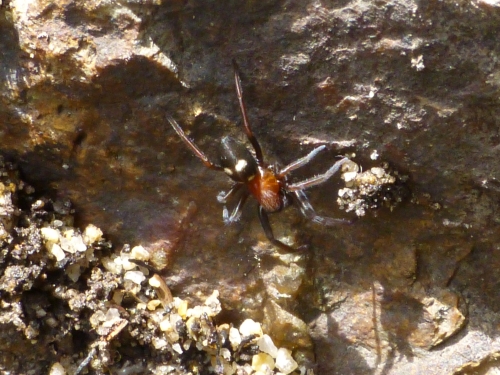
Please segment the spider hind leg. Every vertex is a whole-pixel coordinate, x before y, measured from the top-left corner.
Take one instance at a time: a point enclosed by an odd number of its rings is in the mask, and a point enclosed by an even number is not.
[[[295,199],[298,204],[300,210],[303,215],[310,220],[316,223],[327,226],[334,226],[340,224],[348,224],[352,223],[350,220],[335,218],[326,217],[318,215],[310,203],[306,195],[302,190],[298,190],[293,192]]]
[[[268,240],[274,245],[284,251],[289,252],[295,252],[304,250],[305,246],[302,246],[297,249],[290,246],[282,242],[275,238],[269,221],[268,214],[262,206],[259,206],[258,211],[260,221],[263,229]]]

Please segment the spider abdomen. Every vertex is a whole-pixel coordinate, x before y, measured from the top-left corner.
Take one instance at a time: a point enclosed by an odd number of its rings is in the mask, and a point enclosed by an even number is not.
[[[259,171],[262,173],[256,174],[254,178],[248,182],[248,187],[252,195],[254,196],[265,211],[270,213],[278,211],[282,208],[281,189],[280,183],[273,172],[267,169]]]

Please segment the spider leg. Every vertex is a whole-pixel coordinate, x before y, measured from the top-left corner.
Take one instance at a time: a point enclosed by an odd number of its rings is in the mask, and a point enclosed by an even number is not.
[[[243,92],[238,66],[234,58],[232,62],[233,63],[234,75],[236,90],[240,108],[244,124],[245,132],[247,136],[255,151],[256,156],[259,166],[263,167],[264,161],[263,154],[259,143],[254,134],[251,128],[249,123],[246,109],[243,98]]]
[[[294,192],[308,188],[322,183],[326,181],[336,173],[343,164],[350,160],[349,158],[345,157],[338,161],[323,174],[312,177],[303,181],[287,185],[286,190],[290,192]]]
[[[310,203],[304,191],[300,190],[293,192],[300,209],[301,213],[307,218],[312,221],[326,226],[334,226],[340,224],[350,224],[351,221],[343,219],[325,217],[317,215],[314,209]]]
[[[269,220],[267,212],[265,211],[263,207],[259,205],[258,212],[259,218],[262,226],[264,230],[266,236],[271,243],[279,248],[288,252],[296,252],[297,250],[286,244],[280,241],[275,238]]]
[[[241,214],[241,209],[244,205],[249,195],[249,193],[248,192],[244,192],[241,196],[238,202],[232,212],[230,216],[226,207],[223,208],[223,218],[224,224],[228,225],[237,221],[238,221],[239,218]]]
[[[318,153],[326,148],[326,147],[327,146],[323,145],[314,149],[305,156],[293,162],[281,169],[277,176],[280,178],[284,177],[285,175],[294,170],[303,166],[311,161]]]
[[[191,149],[196,156],[201,159],[205,166],[211,169],[218,170],[224,170],[220,165],[213,164],[200,149],[188,138],[180,126],[173,117],[168,114],[167,113],[166,117],[169,122],[176,132],[190,149]]]
[[[228,199],[236,194],[243,185],[242,183],[235,183],[227,193],[224,191],[219,192],[218,196],[217,194],[217,199],[219,203],[226,203]]]

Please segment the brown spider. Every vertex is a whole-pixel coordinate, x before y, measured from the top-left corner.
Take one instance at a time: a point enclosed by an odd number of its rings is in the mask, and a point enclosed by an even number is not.
[[[218,163],[211,162],[207,157],[186,135],[180,126],[170,115],[166,116],[171,125],[184,142],[207,167],[214,170],[223,171],[235,182],[228,192],[220,192],[217,197],[219,203],[224,203],[242,189],[244,189],[230,216],[225,206],[223,210],[223,219],[225,224],[229,224],[238,220],[243,206],[251,193],[259,204],[258,213],[261,224],[268,239],[271,243],[282,249],[289,251],[296,250],[275,238],[268,217],[268,213],[278,212],[295,201],[302,214],[313,221],[327,226],[350,222],[346,220],[318,216],[309,202],[304,189],[323,183],[335,174],[342,165],[349,160],[346,156],[338,161],[324,173],[299,182],[292,183],[288,181],[287,176],[290,172],[310,162],[318,153],[326,148],[324,145],[315,148],[305,156],[280,169],[276,164],[270,165],[265,162],[260,145],[252,131],[247,117],[247,113],[243,98],[243,92],[237,64],[233,61],[235,85],[246,134],[255,152],[255,156],[240,142],[228,136],[224,137],[221,141],[221,151]]]

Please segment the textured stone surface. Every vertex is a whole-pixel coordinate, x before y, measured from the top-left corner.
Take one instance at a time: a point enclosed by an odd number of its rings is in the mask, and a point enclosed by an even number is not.
[[[494,1],[422,2],[403,0],[382,2],[318,1],[207,2],[203,1],[3,1],[0,7],[0,144],[3,155],[20,165],[25,179],[39,191],[56,190],[60,205],[53,208],[64,212],[67,198],[78,208],[77,224],[95,223],[116,244],[142,245],[155,259],[175,294],[208,294],[218,288],[229,321],[262,320],[270,313],[308,324],[313,345],[300,335],[306,358],[314,348],[319,373],[343,374],[402,373],[443,374],[490,371],[498,353],[500,240],[498,204],[499,196],[500,40],[498,36],[500,9]],[[249,202],[239,223],[225,227],[216,195],[230,186],[225,176],[206,169],[184,146],[166,122],[165,113],[170,113],[211,158],[222,135],[242,135],[231,70],[231,57],[240,64],[250,120],[268,158],[288,163],[311,150],[315,145],[326,144],[328,149],[295,175],[298,180],[327,169],[341,153],[356,153],[355,161],[366,170],[386,162],[408,178],[411,199],[391,210],[369,211],[352,225],[328,228],[305,222],[293,208],[271,218],[276,235],[310,247],[299,264],[265,254],[270,250],[255,213],[255,202]],[[17,283],[26,266],[21,261],[37,250],[4,246],[0,257],[4,290],[28,287]],[[340,179],[336,177],[309,193],[319,214],[349,217],[336,209]],[[7,190],[2,190],[5,212],[12,210]],[[1,225],[8,229],[12,224],[0,210]],[[0,241],[9,242],[4,230],[0,227]],[[279,292],[294,297],[275,300]],[[282,284],[290,277],[294,285]],[[23,348],[17,337],[13,345]],[[20,236],[29,237],[27,229]]]

